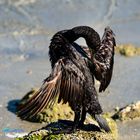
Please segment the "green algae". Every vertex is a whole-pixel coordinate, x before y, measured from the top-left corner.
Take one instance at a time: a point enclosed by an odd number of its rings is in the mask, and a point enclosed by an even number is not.
[[[50,122],[54,122],[60,119],[72,119],[73,117],[73,112],[68,105],[69,104],[54,104],[53,108],[45,109],[40,113],[36,116],[36,121],[39,122],[45,122],[49,123]]]
[[[76,133],[68,134],[61,134],[55,135],[51,132],[58,130],[60,128],[66,129],[64,128],[69,127],[63,124],[58,122],[59,119],[68,120],[72,120],[73,122],[73,114],[74,114],[70,107],[69,108],[68,104],[54,104],[53,108],[44,109],[41,113],[38,114],[32,119],[28,121],[42,122],[46,122],[48,124],[56,124],[56,126],[54,125],[34,131],[35,132],[30,132],[28,135],[21,138],[16,138],[16,140],[72,140],[70,139],[79,140],[84,140],[88,139],[99,140],[116,140],[118,136],[118,132],[116,122],[110,117],[112,116],[108,114],[110,113],[106,113],[102,116],[105,118],[109,125],[111,129],[111,133],[107,133],[102,130],[101,131],[97,130],[97,128],[99,129],[97,122],[89,116],[87,116],[85,123],[85,125],[92,124],[97,127],[93,129],[95,130],[85,131],[87,130],[81,130],[74,132]],[[22,103],[23,105],[27,100],[33,96],[37,90],[35,89],[33,89],[27,93],[21,100],[19,104],[19,107]],[[89,127],[88,125],[87,127]]]
[[[104,113],[103,117],[105,118],[108,124],[111,129],[112,135],[113,138],[116,139],[118,138],[118,132],[117,125],[115,121],[115,120],[112,119],[112,113],[108,112],[107,112],[105,113]]]
[[[115,140],[112,136],[112,134],[110,133],[101,132],[93,131],[88,132],[84,131],[79,131],[74,134],[68,134],[63,138],[66,140],[66,139],[71,140],[71,139],[78,140],[90,140],[88,139],[97,140]]]
[[[124,45],[119,45],[115,48],[117,53],[118,53],[122,55],[127,57],[136,56],[140,55],[140,47],[137,47],[131,44],[122,44]]]

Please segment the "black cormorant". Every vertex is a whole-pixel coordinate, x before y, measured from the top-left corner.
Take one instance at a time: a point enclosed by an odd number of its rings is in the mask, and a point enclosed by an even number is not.
[[[99,93],[105,90],[109,84],[112,76],[114,53],[115,40],[113,31],[108,27],[105,28],[104,34],[102,39],[100,42],[100,37],[96,31],[90,27],[86,26],[79,26],[74,28],[67,30],[60,31],[55,34],[52,39],[49,48],[49,53],[52,69],[51,73],[44,81],[41,87],[37,93],[23,105],[19,107],[18,111],[18,115],[24,119],[31,118],[44,109],[44,108],[52,106],[57,98],[59,103],[61,102],[66,103],[68,102],[73,111],[75,112],[74,125],[72,129],[74,130],[78,127],[83,125],[86,117],[86,113],[89,113],[98,122],[99,126],[107,132],[111,131],[109,127],[105,120],[101,117],[102,109],[100,105],[94,83],[94,77],[100,81]],[[82,47],[75,43],[74,41],[82,36],[86,41],[87,45],[89,49],[87,53]]]

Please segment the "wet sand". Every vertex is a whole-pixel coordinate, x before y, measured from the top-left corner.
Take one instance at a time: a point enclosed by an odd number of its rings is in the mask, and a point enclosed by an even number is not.
[[[15,114],[15,109],[13,106],[14,101],[19,99],[32,88],[40,86],[43,79],[47,77],[50,71],[50,65],[48,57],[48,46],[52,35],[57,31],[63,29],[70,28],[77,25],[88,25],[93,27],[102,35],[105,26],[110,25],[113,29],[116,35],[117,43],[131,43],[137,46],[140,46],[139,35],[140,37],[140,30],[139,26],[140,24],[139,11],[140,3],[137,1],[126,0],[128,1],[115,0],[95,1],[90,0],[86,2],[86,1],[61,0],[61,4],[56,0],[53,1],[49,0],[41,0],[40,2],[35,0],[30,0],[26,2],[22,0],[0,0],[0,11],[1,15],[0,20],[0,78],[1,76],[0,85],[0,129],[1,127],[0,138],[4,140],[9,139],[3,131],[5,128],[18,129],[23,129],[26,133],[46,125],[44,124],[38,124],[21,121]],[[113,78],[109,87],[106,92],[99,95],[100,100],[103,107],[104,111],[110,111],[117,106],[122,107],[132,102],[140,99],[140,93],[139,95],[140,87],[139,85],[140,81],[140,58],[139,56],[127,58],[116,54],[115,58],[115,62]],[[128,123],[118,123],[120,138],[122,140],[126,140],[130,139],[139,140],[140,136],[140,125],[139,120],[135,121],[132,121]],[[85,44],[84,40],[79,40],[80,43]]]

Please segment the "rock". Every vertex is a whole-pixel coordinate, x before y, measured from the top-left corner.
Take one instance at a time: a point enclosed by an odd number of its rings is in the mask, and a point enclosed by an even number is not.
[[[55,129],[55,123],[54,126],[46,127],[48,128],[43,128],[39,130],[37,130],[28,134],[29,135],[20,138],[16,138],[16,140],[90,140],[88,139],[93,140],[115,140],[117,139],[117,135],[114,135],[113,131],[112,133],[107,133],[103,131],[95,130],[97,129],[94,125],[94,128],[92,125],[84,126],[88,128],[86,132],[86,128],[85,130],[81,130],[74,132],[76,133],[66,134],[67,133],[63,134],[54,134],[52,133],[53,129],[55,130],[54,133],[57,129],[61,128],[65,129],[65,126],[62,126],[65,124],[57,123],[56,122],[57,126]],[[116,127],[116,123],[114,121],[114,123]],[[117,128],[113,128],[115,130],[117,130]],[[112,127],[110,125],[111,129],[112,131]]]
[[[117,106],[116,108],[115,108],[116,113],[117,112],[121,109]]]
[[[135,102],[137,103],[133,103],[131,104],[126,106],[126,107],[119,109],[120,110],[116,112],[113,117],[114,119],[118,119],[122,121],[128,120],[132,120],[138,118],[140,118],[140,101]]]
[[[46,122],[46,124],[49,124],[44,128],[31,132],[26,136],[20,138],[16,138],[16,140],[42,140],[40,139],[47,140],[72,140],[70,139],[79,140],[85,140],[89,139],[98,140],[116,140],[118,135],[118,132],[116,123],[111,117],[108,112],[102,116],[105,118],[109,125],[111,129],[111,133],[107,133],[102,130],[100,130],[96,121],[89,116],[87,116],[87,118],[85,122],[85,124],[82,130],[76,131],[75,133],[69,134],[60,134],[54,135],[53,132],[60,129],[64,130],[70,127],[70,125],[72,126],[74,113],[68,105],[69,104],[54,104],[54,106],[53,108],[45,109],[40,113],[33,118],[28,121],[42,122]],[[33,95],[37,90],[38,89],[33,89],[27,93],[21,100],[19,104],[19,105],[24,104],[27,100],[33,96]],[[72,120],[72,121],[68,121],[68,120]],[[67,122],[66,124],[64,123]]]
[[[129,44],[126,44],[122,45],[118,45],[116,48],[116,52],[120,53],[121,55],[129,57],[133,56],[140,55],[140,48],[138,47],[133,46],[135,45]]]

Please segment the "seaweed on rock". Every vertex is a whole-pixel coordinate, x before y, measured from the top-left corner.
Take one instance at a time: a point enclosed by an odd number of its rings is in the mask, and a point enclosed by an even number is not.
[[[54,132],[60,129],[66,129],[70,127],[71,127],[73,122],[69,120],[73,120],[73,112],[69,106],[67,105],[69,104],[55,104],[53,108],[45,109],[42,112],[35,116],[33,120],[29,120],[29,121],[42,122],[46,122],[48,125],[45,127],[35,131],[31,132],[26,136],[20,138],[16,138],[16,140],[59,140],[69,140],[73,139],[78,140],[94,139],[99,140],[116,140],[118,134],[116,122],[112,119],[110,115],[107,113],[103,115],[104,117],[107,121],[111,129],[111,133],[107,133],[100,129],[95,121],[89,116],[87,116],[84,127],[75,133],[67,134],[54,134]],[[27,93],[21,100],[19,104],[24,104],[36,91],[36,89],[33,89]],[[65,120],[60,120],[63,119]]]
[[[117,53],[118,53],[122,55],[127,57],[138,56],[140,55],[140,48],[135,46],[131,44],[121,44],[123,45],[119,45],[115,48]]]

